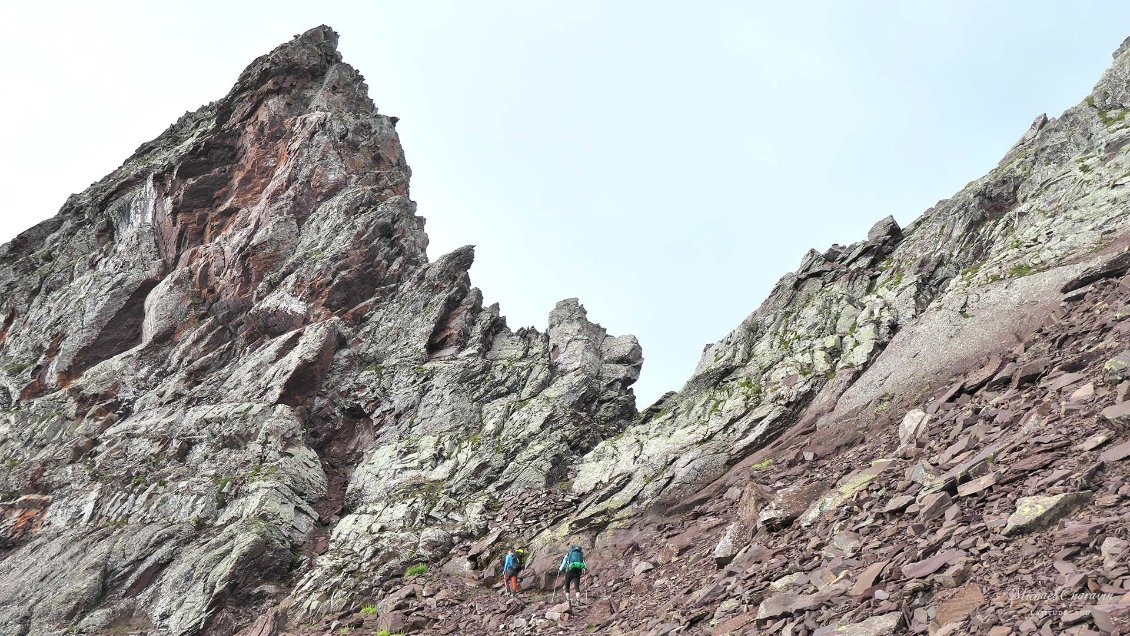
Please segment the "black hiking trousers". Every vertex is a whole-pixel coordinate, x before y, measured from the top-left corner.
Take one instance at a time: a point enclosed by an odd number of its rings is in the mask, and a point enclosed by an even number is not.
[[[564,581],[565,593],[568,594],[570,586],[570,583],[573,583],[576,593],[580,593],[580,585],[583,571],[578,569],[569,569],[565,571],[565,577]]]

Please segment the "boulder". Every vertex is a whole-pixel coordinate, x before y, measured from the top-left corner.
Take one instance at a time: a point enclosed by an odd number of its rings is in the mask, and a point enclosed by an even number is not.
[[[1121,633],[1127,633],[1130,629],[1130,600],[1111,603],[1099,603],[1090,608],[1092,620],[1096,627],[1108,634]]]
[[[426,628],[430,621],[425,617],[417,615],[410,615],[403,612],[395,611],[378,615],[377,624],[378,629],[388,630],[390,633],[399,634],[410,634]]]
[[[859,597],[864,595],[868,589],[875,585],[882,573],[890,563],[889,558],[872,564],[865,568],[859,576],[849,593],[854,597]]]
[[[942,515],[951,504],[952,500],[948,493],[944,492],[927,493],[919,503],[919,518],[924,521],[928,521],[936,518]]]
[[[1103,564],[1106,569],[1110,570],[1124,562],[1123,556],[1130,542],[1113,536],[1108,536],[1104,540],[1100,547],[1100,553],[1103,559]]]
[[[549,620],[554,621],[558,621],[567,620],[571,612],[572,607],[570,603],[567,601],[553,606],[546,610],[544,617]]]
[[[831,492],[811,505],[799,519],[802,526],[810,526],[827,511],[835,509],[867,486],[868,483],[892,465],[895,460],[887,459],[879,459],[874,461],[870,467],[856,471],[842,478]]]
[[[1009,536],[1030,532],[1047,526],[1068,514],[1075,508],[1090,499],[1090,492],[1083,491],[1047,496],[1039,496],[1023,497],[1017,500],[1016,509],[1009,517],[1002,534]]]
[[[905,446],[915,441],[924,431],[929,421],[929,416],[924,410],[916,409],[906,413],[899,426],[898,432],[901,445]]]
[[[770,531],[777,531],[787,527],[802,514],[822,495],[829,489],[827,483],[820,481],[809,482],[791,485],[778,492],[765,507],[760,510],[757,520],[758,525]]]
[[[1120,426],[1125,430],[1130,429],[1130,399],[1102,409],[1101,416],[1107,420]]]
[[[984,491],[996,484],[998,477],[997,472],[990,472],[988,474],[963,484],[958,487],[958,497],[967,497]]]
[[[1021,386],[1034,381],[1046,371],[1050,363],[1049,359],[1045,358],[1041,358],[1024,364],[1018,367],[1014,373],[1012,379],[1013,386]]]
[[[903,616],[901,612],[892,612],[870,617],[863,621],[850,623],[837,623],[819,628],[812,634],[815,636],[886,636],[897,633],[903,623]]]
[[[733,634],[742,634],[747,633],[743,630],[756,620],[758,615],[752,611],[743,613],[728,619],[722,622],[715,627],[712,633],[717,636],[727,636]]]
[[[714,561],[719,568],[726,566],[733,560],[748,541],[750,533],[745,524],[739,521],[729,525],[716,545],[713,555]]]
[[[1099,459],[1105,462],[1110,462],[1121,461],[1130,456],[1130,440],[1128,440],[1106,450],[1100,454]]]
[[[976,611],[986,600],[979,585],[970,583],[954,591],[943,601],[938,604],[935,619],[937,625],[944,626],[956,623],[960,624]]]
[[[1103,376],[1106,381],[1111,384],[1117,384],[1130,378],[1130,350],[1126,350],[1113,357],[1104,363],[1103,368]]]
[[[930,463],[924,460],[918,460],[909,471],[909,479],[914,482],[919,484],[924,487],[932,487],[938,484],[942,481],[939,471],[933,467]]]
[[[909,505],[915,501],[915,497],[912,495],[901,495],[894,497],[883,507],[882,512],[885,513],[894,513],[901,512],[906,509]]]
[[[902,567],[902,572],[905,577],[909,579],[920,578],[930,575],[944,567],[954,563],[964,555],[960,550],[946,550],[925,559],[907,564]]]
[[[759,605],[756,616],[757,620],[762,620],[774,618],[790,614],[792,605],[796,602],[799,597],[797,594],[788,592],[781,592],[772,595],[762,601]]]
[[[874,224],[868,231],[867,238],[867,242],[881,242],[892,239],[897,240],[901,238],[903,234],[901,228],[893,216],[889,215]]]
[[[780,577],[770,582],[769,589],[780,591],[796,585],[801,585],[809,579],[804,573],[793,572]]]

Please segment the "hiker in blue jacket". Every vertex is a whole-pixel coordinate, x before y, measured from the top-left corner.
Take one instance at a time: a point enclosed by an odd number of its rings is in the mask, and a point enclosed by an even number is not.
[[[524,564],[524,551],[510,548],[507,553],[504,560],[503,567],[504,584],[506,591],[512,595],[516,595],[518,591],[518,574],[521,570]]]
[[[580,546],[573,545],[568,551],[563,558],[558,573],[565,572],[565,584],[564,582],[566,600],[568,597],[571,582],[574,587],[576,600],[580,601],[580,585],[583,574],[587,572],[587,567],[584,560],[583,552]]]

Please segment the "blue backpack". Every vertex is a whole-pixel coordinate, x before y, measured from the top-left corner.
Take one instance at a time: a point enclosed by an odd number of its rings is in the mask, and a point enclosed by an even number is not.
[[[578,546],[572,546],[568,554],[567,561],[567,568],[571,570],[582,570],[586,569],[582,549]]]

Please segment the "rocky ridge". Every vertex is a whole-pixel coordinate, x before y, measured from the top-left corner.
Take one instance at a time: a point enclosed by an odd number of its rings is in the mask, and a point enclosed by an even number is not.
[[[1126,274],[1130,50],[1124,45],[1089,97],[1054,120],[1041,115],[995,169],[904,228],[885,218],[859,243],[811,253],[732,334],[707,349],[688,384],[637,415],[631,388],[643,359],[635,338],[609,336],[574,299],[557,305],[545,332],[511,329],[468,280],[474,250],[464,247],[429,264],[423,223],[408,196],[409,173],[391,119],[376,112],[360,74],[340,60],[333,31],[320,26],[252,63],[226,97],[186,116],[102,181],[67,202],[60,214],[0,249],[0,448],[1,526],[0,633],[278,634],[379,629],[433,633],[777,633],[1113,633],[1130,615],[1130,579],[1125,568],[1127,479]],[[566,541],[588,546],[593,597],[576,607],[554,598],[554,560]],[[535,555],[519,602],[497,595],[498,556],[514,541],[530,545]]]
[[[423,225],[406,193],[409,175],[391,118],[376,113],[359,73],[340,61],[334,32],[324,27],[303,34],[247,67],[229,96],[185,117],[90,190],[71,198],[57,217],[21,235],[0,252],[3,328],[0,433],[8,552],[1,563],[0,620],[11,633],[48,633],[59,626],[94,632],[140,624],[174,634],[234,632],[283,599],[296,618],[335,609],[357,590],[401,574],[409,564],[442,560],[457,539],[481,535],[499,502],[525,490],[550,488],[564,479],[568,463],[636,414],[631,389],[643,359],[635,338],[610,336],[572,299],[554,308],[547,332],[508,329],[496,306],[486,307],[467,275],[474,253],[468,246],[429,264]]]

